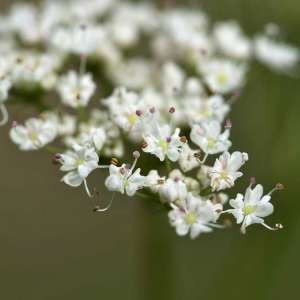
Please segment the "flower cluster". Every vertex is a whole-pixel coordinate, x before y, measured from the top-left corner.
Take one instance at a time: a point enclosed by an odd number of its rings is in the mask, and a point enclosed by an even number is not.
[[[268,226],[263,219],[273,212],[273,206],[270,202],[272,192],[284,188],[279,183],[268,195],[263,195],[263,188],[252,181],[244,196],[239,194],[231,200],[227,192],[243,174],[241,169],[248,160],[248,153],[232,150],[230,132],[232,125],[228,117],[233,104],[241,96],[241,90],[247,82],[247,73],[253,61],[257,60],[273,70],[293,75],[300,57],[299,50],[278,40],[280,30],[276,24],[268,24],[264,30],[253,37],[247,37],[238,23],[231,20],[213,24],[203,11],[173,7],[163,11],[148,3],[137,4],[116,0],[85,0],[84,10],[80,0],[42,2],[39,7],[31,4],[14,4],[6,14],[1,16],[0,27],[0,108],[2,115],[1,125],[6,124],[9,118],[6,106],[6,100],[33,106],[40,111],[39,115],[22,123],[13,121],[10,131],[11,140],[23,151],[45,149],[53,154],[53,161],[65,173],[61,180],[67,185],[73,187],[84,186],[88,197],[96,197],[97,193],[91,192],[87,181],[90,174],[98,169],[108,173],[104,186],[114,195],[118,193],[139,197],[151,198],[160,202],[167,208],[170,223],[179,235],[190,235],[191,239],[217,228],[225,228],[225,214],[233,215],[243,234],[249,225],[256,223],[273,230],[280,229],[282,225]],[[135,149],[132,164],[118,162],[129,158],[131,148]],[[146,162],[137,168],[141,154]],[[110,206],[104,208],[96,207],[94,211],[106,211]],[[151,170],[146,161],[151,158]]]

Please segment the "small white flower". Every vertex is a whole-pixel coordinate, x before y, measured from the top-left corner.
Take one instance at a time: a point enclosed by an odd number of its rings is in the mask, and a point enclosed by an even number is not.
[[[181,236],[187,235],[190,231],[190,237],[193,239],[200,235],[202,233],[208,233],[212,231],[212,227],[220,227],[214,223],[218,220],[219,214],[222,210],[222,204],[214,204],[208,200],[204,200],[189,193],[186,198],[185,203],[181,206],[172,205],[172,209],[168,214],[170,221],[171,225],[176,228],[176,233]]]
[[[187,116],[187,118],[191,120],[190,124],[206,121],[216,120],[223,123],[225,116],[229,113],[230,107],[224,100],[222,96],[218,95],[214,95],[203,99],[198,97],[191,97],[187,98],[184,104],[184,110]]]
[[[68,185],[73,187],[77,187],[84,183],[88,195],[91,196],[86,183],[86,179],[91,172],[96,169],[103,167],[98,165],[99,159],[98,155],[93,147],[83,146],[78,144],[74,144],[71,151],[69,150],[62,154],[57,154],[57,159],[61,164],[60,171],[69,172],[61,180]]]
[[[214,154],[222,152],[227,151],[231,145],[231,143],[229,140],[230,131],[227,129],[221,134],[221,124],[217,121],[212,121],[210,122],[202,122],[200,125],[196,124],[192,127],[192,130],[190,136],[192,141],[201,148],[202,151],[207,154]]]
[[[80,129],[80,133],[78,139],[82,144],[89,144],[94,146],[97,151],[100,151],[103,147],[105,143],[107,137],[105,132],[103,128],[99,127],[91,126],[85,124],[81,124]]]
[[[80,76],[73,71],[70,71],[69,73],[61,78],[57,87],[59,93],[61,97],[64,104],[73,108],[84,107],[87,105],[95,91],[96,87],[95,83],[94,83],[90,74],[86,74],[82,76]]]
[[[26,121],[24,125],[20,125],[14,122],[12,127],[10,131],[10,137],[14,143],[18,145],[20,149],[24,151],[35,150],[39,149],[52,142],[56,138],[57,134],[57,125],[51,120],[47,120],[32,118]]]
[[[122,194],[126,193],[129,196],[133,196],[139,189],[143,188],[146,182],[145,176],[140,175],[140,168],[136,169],[133,173],[133,168],[128,167],[125,163],[120,168],[114,165],[110,165],[109,169],[110,175],[105,181],[105,185],[109,191],[119,192]]]
[[[140,175],[140,167],[134,171],[135,167],[140,156],[140,154],[137,150],[133,152],[134,161],[131,167],[130,165],[123,164],[120,168],[113,164],[110,165],[109,170],[110,174],[105,181],[105,185],[109,191],[119,192],[122,194],[126,193],[128,196],[132,196],[140,189],[146,186],[147,180],[145,176]]]
[[[271,230],[279,229],[280,226],[276,228],[272,228],[264,223],[264,218],[272,214],[274,209],[272,204],[270,203],[271,195],[269,194],[263,196],[263,189],[262,185],[258,184],[252,190],[251,186],[246,190],[245,197],[241,194],[237,194],[236,199],[231,199],[229,203],[234,208],[225,211],[232,214],[236,218],[237,224],[241,224],[241,232],[246,234],[246,227],[256,223],[262,225]]]
[[[191,149],[187,143],[182,147],[182,150],[178,161],[180,168],[181,168],[183,172],[188,172],[195,168],[199,166],[199,162],[195,156],[195,153],[196,155],[197,151]]]
[[[146,177],[145,186],[147,186],[153,193],[157,193],[162,185],[165,183],[165,177],[162,177],[159,175],[157,170],[151,170]]]
[[[299,61],[300,55],[299,49],[284,43],[275,41],[268,37],[263,35],[258,35],[255,39],[255,54],[258,60],[266,65],[272,69],[279,71],[286,72],[290,71]]]
[[[243,64],[237,64],[231,61],[227,60],[212,60],[199,67],[204,76],[204,79],[208,86],[213,92],[217,93],[226,94],[234,91],[243,87],[246,68]]]
[[[186,197],[188,192],[186,185],[180,178],[171,179],[173,178],[168,178],[163,185],[162,184],[159,190],[159,194],[161,198],[162,202],[174,202],[176,201],[180,203],[185,200]]]
[[[150,153],[158,157],[160,161],[164,161],[166,157],[174,162],[178,160],[180,155],[181,150],[184,144],[181,140],[179,134],[181,129],[177,128],[173,134],[170,126],[166,124],[162,126],[157,125],[157,129],[155,133],[148,134],[144,136],[145,144],[146,145],[143,149],[144,152]]]
[[[250,58],[252,49],[251,43],[249,39],[245,37],[238,23],[231,21],[226,22],[217,23],[214,29],[214,36],[217,45],[221,52],[228,56],[232,57],[232,58],[244,60]]]
[[[248,153],[242,153],[237,151],[230,154],[227,152],[223,153],[215,162],[213,167],[210,169],[211,185],[213,191],[219,191],[233,186],[236,179],[242,176],[243,174],[242,172],[238,171],[241,167],[248,159]]]

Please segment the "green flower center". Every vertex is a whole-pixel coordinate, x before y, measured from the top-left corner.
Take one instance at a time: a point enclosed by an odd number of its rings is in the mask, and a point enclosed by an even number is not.
[[[254,213],[256,209],[256,207],[251,205],[246,205],[243,209],[243,211],[244,215],[248,215]]]
[[[127,119],[130,125],[134,125],[138,118],[136,114],[131,114],[127,116]]]
[[[207,148],[208,147],[210,149],[214,148],[216,142],[215,139],[211,138],[208,138]]]
[[[218,73],[217,79],[220,85],[225,85],[228,81],[228,77],[226,73],[220,73],[219,75]]]
[[[196,223],[197,221],[197,215],[195,213],[192,212],[188,213],[185,217],[185,222],[190,226]]]
[[[163,140],[160,140],[158,144],[159,146],[164,152],[167,151],[168,145],[167,141]]]

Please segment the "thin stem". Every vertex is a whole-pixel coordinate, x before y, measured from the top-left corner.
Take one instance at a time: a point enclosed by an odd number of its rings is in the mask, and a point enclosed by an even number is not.
[[[4,126],[8,121],[9,117],[8,112],[6,106],[2,103],[0,106],[0,110],[2,114],[2,120],[0,122],[0,126]]]

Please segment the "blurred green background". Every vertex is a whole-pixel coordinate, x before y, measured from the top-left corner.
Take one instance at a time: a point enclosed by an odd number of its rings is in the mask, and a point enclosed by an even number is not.
[[[249,176],[254,176],[269,190],[278,181],[284,183],[286,190],[274,196],[275,212],[268,220],[270,224],[281,222],[285,227],[281,232],[269,232],[258,226],[252,226],[246,236],[241,235],[237,227],[203,236],[194,241],[177,237],[168,224],[168,220],[164,211],[146,201],[120,197],[116,199],[110,213],[94,215],[91,210],[94,204],[87,199],[82,190],[68,188],[59,181],[61,174],[51,164],[49,154],[41,152],[21,153],[9,140],[6,127],[0,130],[1,199],[0,220],[0,299],[10,300],[113,299],[147,300],[174,299],[238,299],[275,300],[299,298],[300,287],[298,282],[300,243],[300,220],[299,216],[300,202],[298,195],[300,184],[300,137],[300,80],[273,73],[260,65],[251,67],[248,84],[240,101],[236,103],[231,116],[234,125],[232,138],[235,148],[249,153],[250,159],[245,170],[246,175],[239,183],[239,188],[245,189]],[[300,47],[300,0],[204,0],[200,1],[176,1],[186,5],[199,4],[216,20],[233,18],[239,21],[249,35],[259,31],[268,21],[276,22],[282,27],[286,40]],[[10,109],[15,119],[23,119],[24,109]],[[93,179],[99,187],[103,178],[96,174]],[[102,194],[102,199],[106,199],[110,195]]]

